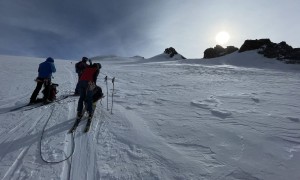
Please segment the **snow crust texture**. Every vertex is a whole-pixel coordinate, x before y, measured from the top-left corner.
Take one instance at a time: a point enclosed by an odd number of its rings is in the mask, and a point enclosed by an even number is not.
[[[159,56],[148,59],[134,57],[128,58],[114,56],[98,57],[93,60],[103,65],[97,82],[102,88],[106,98],[98,103],[89,133],[83,133],[86,121],[84,117],[74,134],[67,134],[75,120],[78,97],[70,97],[58,102],[29,110],[21,109],[10,113],[10,110],[28,103],[31,94],[34,89],[38,66],[44,59],[4,56],[0,56],[1,65],[0,114],[0,179],[7,180],[32,179],[61,179],[84,180],[105,179],[110,180],[129,179],[163,180],[167,179],[240,180],[300,180],[300,174],[300,68],[296,65],[287,65],[275,60],[266,59],[253,52],[235,53],[223,57],[207,60],[198,59],[165,61],[165,57]],[[57,96],[67,95],[74,91],[78,79],[74,67],[75,61],[55,60],[57,70],[52,81],[59,84]],[[113,103],[112,107],[112,77],[115,77]],[[49,163],[66,159],[69,155],[73,156],[61,163]],[[107,75],[109,77],[106,85],[103,78]]]

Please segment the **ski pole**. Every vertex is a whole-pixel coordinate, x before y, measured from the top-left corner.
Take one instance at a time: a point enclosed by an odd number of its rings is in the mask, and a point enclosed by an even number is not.
[[[112,115],[113,103],[113,99],[114,89],[114,85],[115,77],[113,77],[112,80],[113,85],[112,94],[112,100],[111,113]]]
[[[106,75],[105,79],[107,92],[107,111],[109,111],[108,106],[108,88],[107,79],[108,79]]]

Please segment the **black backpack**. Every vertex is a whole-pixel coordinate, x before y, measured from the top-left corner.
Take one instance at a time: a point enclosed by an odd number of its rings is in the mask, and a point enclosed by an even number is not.
[[[51,84],[49,87],[49,97],[47,99],[51,101],[57,100],[56,99],[56,94],[58,93],[57,86],[59,86],[58,84],[52,83]],[[45,88],[42,92],[45,98]],[[37,99],[37,102],[39,102],[43,99]]]
[[[102,91],[101,87],[97,86],[93,89],[93,102],[95,102],[102,98],[103,98],[104,95]]]
[[[56,99],[56,95],[58,92],[57,88],[58,84],[53,83],[50,85],[50,89],[49,98],[47,98],[51,101],[55,100]]]

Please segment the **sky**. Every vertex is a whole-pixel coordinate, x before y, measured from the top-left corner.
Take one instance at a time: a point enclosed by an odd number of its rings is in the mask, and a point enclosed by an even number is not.
[[[0,54],[36,57],[49,57],[64,59],[79,59],[83,56],[91,57],[105,55],[116,55],[126,57],[139,55],[148,58],[163,52],[165,48],[174,47],[179,53],[188,58],[202,58],[204,50],[217,44],[215,38],[218,32],[223,31],[228,32],[230,39],[223,47],[231,45],[239,48],[246,39],[254,39],[269,38],[276,43],[285,41],[294,48],[300,47],[300,39],[297,35],[300,31],[299,16],[300,1],[296,0],[263,0],[245,0],[241,1],[235,0],[212,0],[208,1],[200,0],[128,0],[124,1],[116,0],[84,0],[50,0],[46,1],[34,0],[0,0]]]

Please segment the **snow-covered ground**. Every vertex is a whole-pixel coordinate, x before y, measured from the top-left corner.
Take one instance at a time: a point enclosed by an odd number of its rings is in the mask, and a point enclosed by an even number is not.
[[[254,52],[244,52],[208,60],[183,60],[169,61],[163,54],[147,60],[140,57],[126,58],[114,56],[98,57],[93,61],[99,61],[102,65],[101,73],[98,79],[98,83],[108,98],[98,102],[91,129],[87,134],[83,133],[86,120],[81,123],[74,135],[67,133],[75,119],[78,97],[70,97],[61,101],[41,107],[25,111],[21,109],[13,112],[8,111],[29,102],[29,98],[35,87],[34,79],[37,75],[38,64],[46,59],[39,59],[19,57],[0,56],[1,67],[0,114],[0,179],[6,180],[25,179],[70,179],[74,180],[115,179],[184,179],[233,180],[238,179],[255,180],[259,179],[266,180],[300,180],[300,70],[299,65],[287,65],[275,60],[264,58]],[[77,76],[74,70],[75,61],[55,60],[57,71],[52,82],[59,83],[58,96],[69,94],[74,90],[77,80]],[[113,110],[111,115],[112,99],[112,77],[115,77]],[[107,85],[104,81],[105,74],[109,77]],[[64,161],[60,163],[53,162]]]

